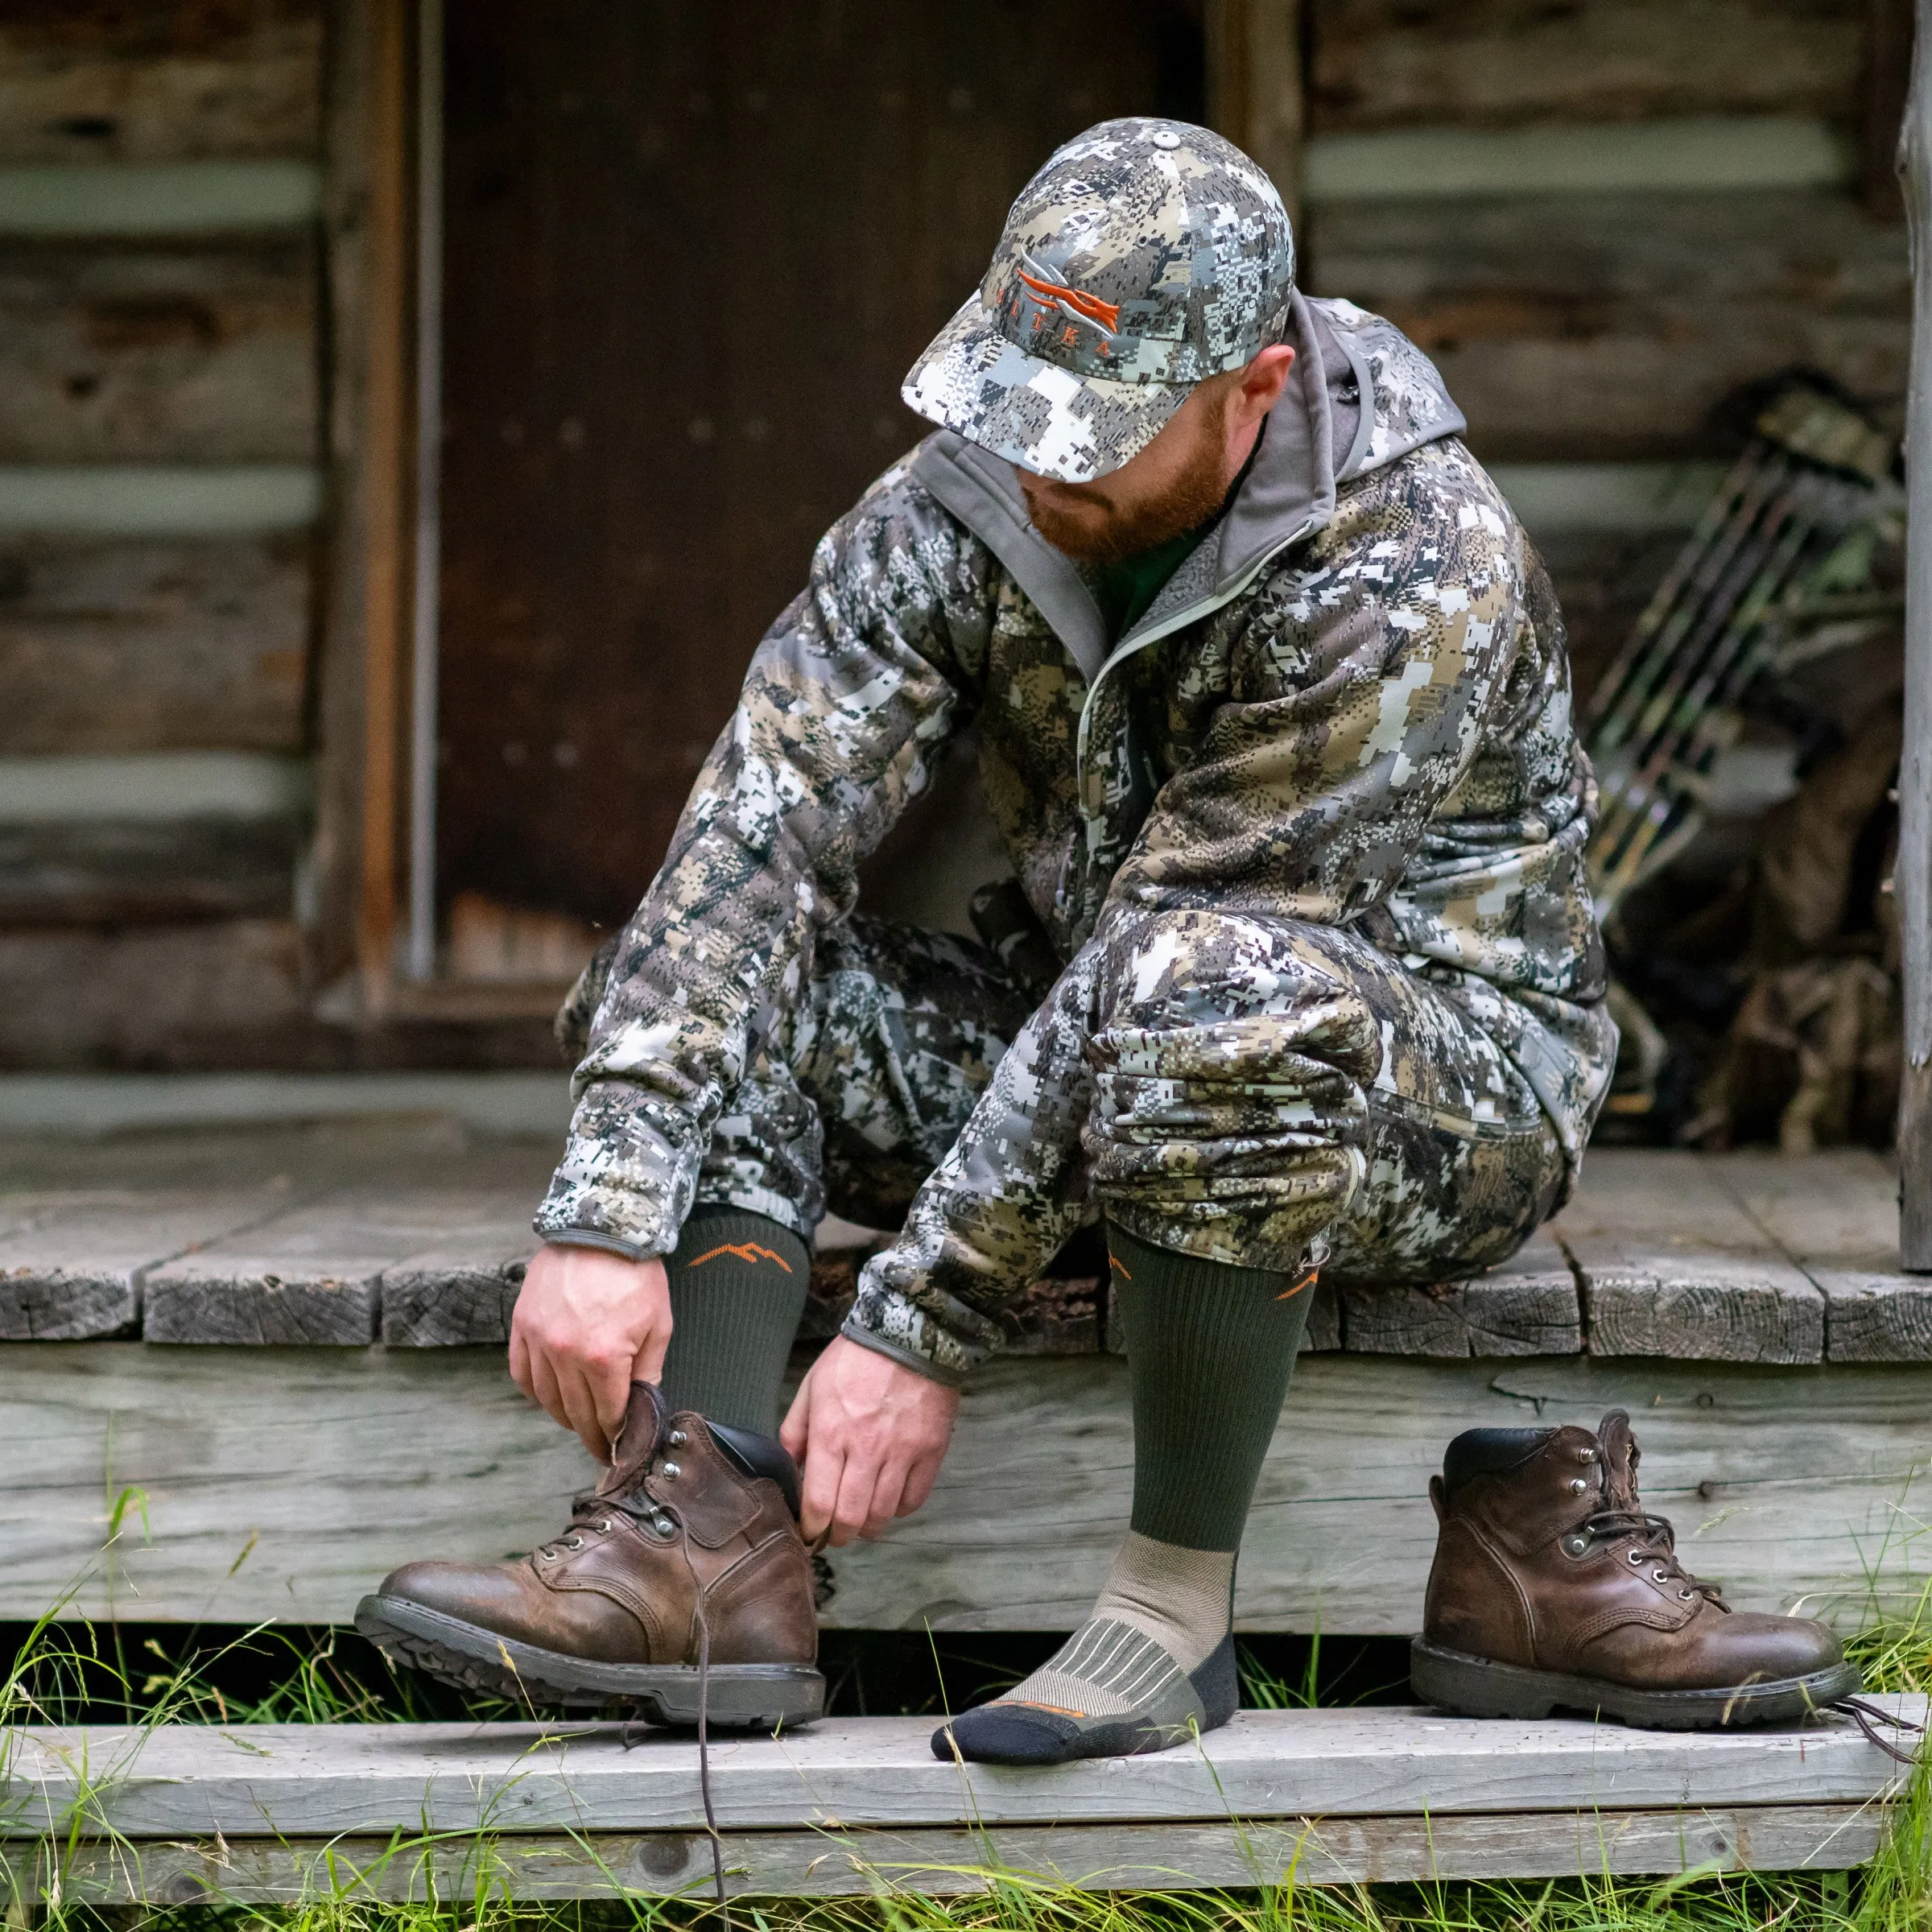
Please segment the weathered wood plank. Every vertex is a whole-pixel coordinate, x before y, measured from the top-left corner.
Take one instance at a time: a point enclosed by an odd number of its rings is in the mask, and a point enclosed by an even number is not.
[[[1501,126],[1547,122],[1603,122],[1664,117],[1803,113],[1850,123],[1858,120],[1866,8],[1852,0],[1595,0],[1587,6],[1553,9],[1525,0],[1459,0],[1456,6],[1415,6],[1405,0],[1326,0],[1316,7],[1309,102],[1313,126],[1320,132],[1418,126]]]
[[[0,1238],[0,1340],[12,1341],[79,1340],[130,1329],[139,1319],[143,1280],[154,1267],[283,1209],[290,1199],[288,1183],[254,1190],[180,1195],[83,1195],[61,1204],[47,1203],[22,1228]]]
[[[833,1718],[781,1737],[719,1736],[710,1744],[709,1788],[720,1830],[1028,1823],[1548,1812],[1555,1808],[1672,1809],[1691,1790],[1703,1806],[1857,1803],[1893,1796],[1907,1774],[1844,1716],[1829,1713],[1803,1727],[1695,1733],[1647,1731],[1572,1719],[1531,1722],[1452,1718],[1418,1707],[1245,1712],[1189,1749],[1061,1766],[1051,1779],[1014,1768],[940,1761],[931,1751],[931,1717]],[[334,1832],[694,1831],[705,1825],[696,1740],[663,1732],[631,1740],[618,1724],[551,1727],[527,1724],[254,1725],[246,1732],[185,1724],[134,1732],[105,1728],[19,1728],[6,1769],[5,1835],[66,1830],[76,1798],[85,1803],[86,1833],[141,1839],[205,1834],[316,1837]],[[1903,1715],[1922,1717],[1926,1699],[1892,1699]]]
[[[0,825],[0,927],[168,922],[196,919],[288,916],[291,910],[295,871],[303,828],[293,817],[266,820],[213,819],[153,822]]]
[[[317,439],[316,268],[312,241],[297,237],[184,248],[11,243],[0,251],[0,461],[17,463],[312,460]]]
[[[234,464],[98,464],[0,465],[0,532],[82,539],[233,539],[308,530],[318,522],[323,506],[323,477],[316,466],[299,463]]]
[[[1899,1177],[1894,1162],[1871,1150],[1847,1148],[1819,1153],[1801,1161],[1750,1150],[1729,1154],[1713,1162],[1714,1171],[1745,1209],[1808,1275],[1826,1298],[1827,1353],[1834,1361],[1932,1361],[1932,1279],[1902,1273],[1899,1249]]]
[[[302,813],[312,797],[313,766],[307,760],[241,751],[169,751],[113,754],[0,757],[0,823],[44,825],[76,821],[171,820],[207,816],[266,819]]]
[[[381,1281],[381,1340],[388,1346],[421,1348],[504,1344],[529,1259],[540,1244],[530,1225],[535,1196],[518,1212],[497,1196],[481,1196],[460,1213],[456,1224],[438,1240],[384,1271]]]
[[[1459,204],[1451,222],[1431,203],[1336,203],[1311,212],[1307,228],[1315,287],[1390,316],[1432,356],[1470,422],[1472,445],[1488,460],[1704,456],[1727,446],[1715,409],[1736,386],[1805,361],[1896,415],[1903,398],[1909,336],[1910,283],[1902,229],[1871,217],[1852,196],[1807,190],[1752,193],[1496,197]]]
[[[69,1614],[340,1620],[390,1567],[418,1556],[497,1558],[553,1533],[592,1471],[583,1450],[517,1393],[500,1350],[175,1349],[95,1342],[0,1346],[0,1616],[34,1617],[80,1578]],[[1618,1405],[1638,1418],[1647,1501],[1676,1520],[1687,1560],[1748,1607],[1864,1613],[1864,1565],[1883,1546],[1925,1455],[1926,1371],[1913,1366],[1774,1369],[1582,1359],[1472,1364],[1315,1354],[1302,1361],[1261,1480],[1238,1577],[1242,1628],[1392,1633],[1415,1629],[1436,1533],[1426,1487],[1449,1439],[1466,1427],[1596,1421]],[[1128,1521],[1133,1455],[1125,1364],[1102,1355],[994,1364],[966,1393],[958,1432],[933,1501],[880,1542],[832,1553],[836,1592],[824,1615],[837,1628],[1069,1629],[1085,1613]],[[1880,1584],[1884,1602],[1907,1608],[1932,1576],[1924,1550],[1893,1538]],[[134,1482],[148,1495],[147,1532],[126,1527],[110,1571],[101,1561],[107,1495]]]
[[[980,1893],[1017,1878],[1084,1889],[1166,1892],[1182,1889],[1667,1874],[1688,1870],[1843,1869],[1869,1860],[1885,1832],[1885,1810],[1876,1805],[1756,1806],[1670,1810],[1202,1823],[732,1833],[724,1853],[729,1894],[822,1898],[898,1892],[939,1896]],[[25,1897],[42,1897],[57,1868],[62,1897],[85,1903],[295,1905],[342,1893],[393,1903],[492,1894],[535,1901],[641,1895],[709,1896],[713,1870],[708,1836],[693,1831],[593,1835],[530,1835],[421,1843],[354,1837],[311,1842],[225,1837],[220,1842],[81,1841],[56,1848],[0,1846],[0,1867]]]
[[[211,747],[291,752],[300,748],[311,560],[307,538],[287,536],[194,543],[90,542],[15,537],[0,540],[0,753],[101,753]]]
[[[194,1066],[288,1065],[292,1046],[313,1064],[313,1043],[296,1034],[307,1018],[299,973],[299,935],[292,921],[248,920],[114,931],[76,928],[0,933],[0,981],[9,991],[0,1004],[0,1068]]]
[[[310,0],[246,0],[215,8],[122,10],[109,6],[12,8],[0,31],[0,161],[47,163],[85,161],[156,162],[207,158],[310,155],[316,150],[320,93],[321,10]]]
[[[1631,1150],[1596,1169],[1551,1228],[1581,1273],[1589,1349],[1593,1355],[1792,1364],[1818,1362],[1823,1355],[1825,1302],[1818,1290],[1739,1205],[1699,1156]]]
[[[1453,1357],[1571,1354],[1583,1349],[1581,1313],[1575,1278],[1561,1248],[1546,1229],[1538,1229],[1516,1256],[1472,1280],[1425,1288],[1363,1285],[1346,1285],[1341,1291],[1343,1344],[1351,1352]]]
[[[147,1342],[174,1344],[365,1345],[374,1340],[383,1276],[391,1266],[443,1250],[460,1265],[466,1251],[473,1262],[478,1247],[464,1237],[502,1217],[501,1197],[461,1192],[393,1191],[367,1187],[338,1191],[151,1271],[146,1288],[142,1333]],[[508,1265],[507,1248],[532,1252],[512,1230],[498,1227],[482,1235],[483,1245]],[[413,1290],[404,1320],[411,1321],[429,1299],[423,1268],[404,1269]]]

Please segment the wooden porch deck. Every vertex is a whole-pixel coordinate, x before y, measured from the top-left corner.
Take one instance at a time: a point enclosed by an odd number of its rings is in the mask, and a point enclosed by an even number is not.
[[[828,1896],[894,1889],[942,1893],[985,1890],[1001,1874],[1099,1889],[1675,1872],[1687,1869],[1843,1868],[1872,1856],[1903,1772],[1841,1717],[1777,1731],[1682,1735],[1561,1719],[1531,1724],[1451,1719],[1418,1708],[1241,1713],[1224,1731],[1165,1754],[1038,1770],[960,1765],[932,1757],[930,1719],[834,1719],[789,1736],[713,1740],[709,1773],[729,1893]],[[626,1739],[617,1727],[485,1724],[21,1731],[0,1765],[0,1878],[39,1896],[58,1869],[66,1898],[287,1902],[331,1883],[372,1899],[471,1897],[481,1888],[531,1898],[631,1892],[708,1896],[714,1882],[694,1742],[667,1732]],[[1886,1700],[1922,1719],[1926,1699]]]
[[[420,1121],[35,1143],[0,1152],[0,1616],[108,1613],[160,1619],[339,1620],[387,1567],[415,1555],[501,1556],[544,1535],[589,1468],[578,1447],[523,1403],[502,1373],[502,1348],[551,1144],[469,1140],[448,1125]],[[1266,1470],[1244,1552],[1237,1612],[1244,1628],[1389,1634],[1414,1628],[1434,1534],[1426,1481],[1451,1435],[1475,1424],[1596,1419],[1613,1405],[1636,1416],[1652,1504],[1674,1516],[1692,1562],[1746,1604],[1856,1617],[1876,1595],[1897,1608],[1932,1582],[1914,1482],[1932,1449],[1932,1280],[1897,1271],[1894,1175],[1877,1155],[1847,1151],[1806,1159],[1596,1150],[1578,1199],[1513,1261],[1475,1281],[1426,1290],[1325,1290]],[[1104,1282],[1042,1283],[1013,1353],[969,1391],[954,1450],[933,1502],[877,1545],[836,1553],[827,1624],[849,1628],[1068,1629],[1083,1612],[1125,1521],[1131,1461],[1123,1363],[1109,1352]],[[831,1332],[852,1270],[826,1257],[804,1334]],[[108,1546],[115,1499],[133,1489],[141,1498]]]

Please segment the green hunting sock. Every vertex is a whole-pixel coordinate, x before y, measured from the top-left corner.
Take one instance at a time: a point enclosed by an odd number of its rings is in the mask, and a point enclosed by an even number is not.
[[[997,1702],[966,1713],[934,1736],[935,1755],[986,1761],[1039,1764],[1160,1749],[1227,1722],[1239,1699],[1230,1619],[1235,1557],[1261,1466],[1281,1411],[1311,1299],[1310,1282],[1291,1276],[1232,1267],[1147,1245],[1110,1225],[1111,1281],[1126,1332],[1135,1436],[1133,1524],[1090,1617],[1051,1659]]]
[[[711,1421],[767,1435],[776,1433],[783,1375],[807,1294],[811,1260],[801,1237],[769,1217],[727,1206],[699,1204],[686,1221],[675,1249],[666,1260],[674,1327],[663,1373],[664,1394],[671,1410],[693,1410]]]

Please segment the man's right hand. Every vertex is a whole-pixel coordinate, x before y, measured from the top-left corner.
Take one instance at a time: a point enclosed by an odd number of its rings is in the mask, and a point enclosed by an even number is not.
[[[510,1340],[510,1369],[518,1386],[561,1425],[574,1430],[599,1462],[609,1462],[611,1443],[621,1430],[633,1381],[658,1381],[673,1327],[666,1271],[661,1258],[634,1261],[601,1249],[546,1245],[531,1261],[515,1307]]]

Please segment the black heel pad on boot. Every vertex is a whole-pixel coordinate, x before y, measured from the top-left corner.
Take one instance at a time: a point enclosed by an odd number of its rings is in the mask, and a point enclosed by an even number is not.
[[[776,1483],[794,1518],[799,1517],[801,1508],[798,1472],[793,1459],[777,1439],[708,1421],[707,1426],[724,1455],[749,1480],[767,1478]]]
[[[1502,1473],[1517,1467],[1542,1449],[1555,1433],[1553,1429],[1500,1428],[1471,1429],[1454,1438],[1445,1452],[1443,1474],[1446,1487],[1451,1492],[1476,1476]]]

